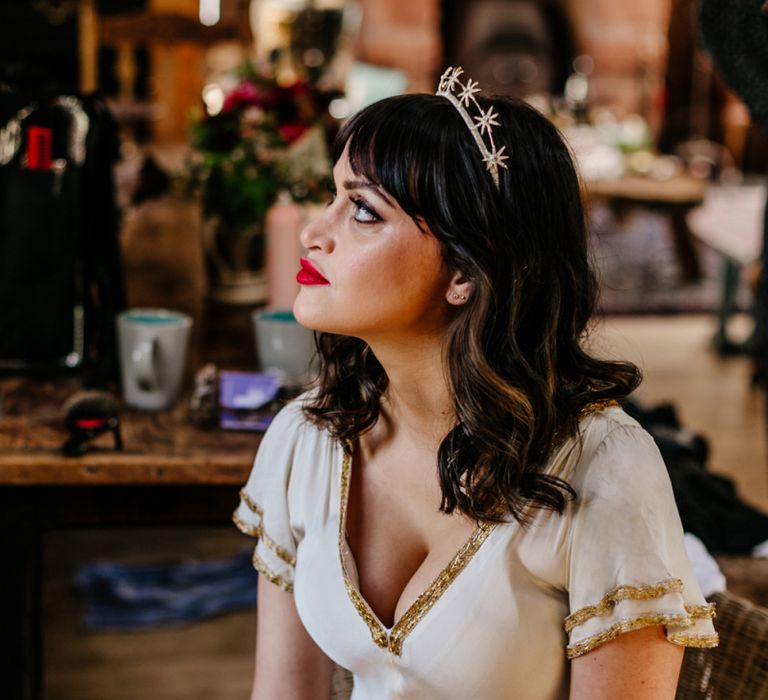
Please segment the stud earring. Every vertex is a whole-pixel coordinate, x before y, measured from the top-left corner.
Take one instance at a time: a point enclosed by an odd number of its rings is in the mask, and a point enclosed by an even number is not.
[[[456,300],[463,301],[461,302],[466,301],[466,296],[464,295],[460,295],[456,293],[453,294],[453,299]]]

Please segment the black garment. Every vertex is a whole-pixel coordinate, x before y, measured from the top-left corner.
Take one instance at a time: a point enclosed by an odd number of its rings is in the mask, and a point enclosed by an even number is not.
[[[708,444],[704,437],[682,429],[673,404],[664,404],[648,409],[633,401],[626,400],[622,402],[623,409],[638,421],[654,438],[667,468],[684,530],[697,536],[712,553],[747,554],[757,545],[768,540],[768,515],[750,506],[739,498],[732,480],[707,471]]]
[[[116,125],[103,100],[78,94],[6,92],[0,95],[0,127],[13,147],[0,152],[0,369],[8,371],[87,369],[86,386],[104,387],[116,377],[117,361],[114,322],[115,313],[124,307],[124,288],[118,236],[119,218],[111,169],[119,154]],[[30,130],[33,126],[50,132],[53,167],[29,168]]]
[[[695,534],[712,553],[747,554],[757,545],[768,540],[768,515],[753,508],[740,499],[731,480],[722,476],[703,470],[697,464],[681,459],[665,460],[672,484],[674,495],[685,531]]]
[[[768,4],[763,0],[701,0],[699,18],[700,27],[705,46],[712,57],[715,65],[729,87],[733,89],[749,108],[752,118],[761,126],[764,133],[768,134]],[[762,255],[762,267],[756,303],[756,344],[756,378],[764,390],[768,393],[768,210],[767,206],[764,230],[764,241]]]
[[[726,82],[746,104],[755,120],[768,132],[768,10],[763,10],[764,0],[701,0],[699,20],[703,41],[717,68]]]

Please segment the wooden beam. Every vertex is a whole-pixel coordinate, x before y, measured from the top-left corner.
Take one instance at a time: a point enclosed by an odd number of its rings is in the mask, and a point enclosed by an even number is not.
[[[79,58],[80,90],[85,93],[93,92],[97,89],[98,83],[98,18],[94,0],[80,0],[78,7],[78,42]]]
[[[137,15],[108,17],[102,19],[99,29],[99,38],[102,43],[116,45],[122,42],[141,43],[149,42],[209,44],[222,41],[237,40],[240,35],[237,27],[220,23],[212,27],[204,27],[196,19],[174,14],[157,14],[141,13]]]

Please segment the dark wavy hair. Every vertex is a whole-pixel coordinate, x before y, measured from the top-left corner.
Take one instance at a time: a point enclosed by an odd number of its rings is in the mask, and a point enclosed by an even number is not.
[[[568,149],[554,125],[527,104],[506,98],[479,98],[484,110],[493,104],[501,124],[493,132],[497,147],[506,146],[508,169],[500,169],[500,186],[497,190],[466,125],[449,101],[439,96],[420,94],[387,98],[362,110],[343,126],[333,147],[336,161],[347,146],[351,170],[387,191],[424,232],[440,242],[445,263],[473,282],[467,303],[457,308],[446,339],[447,374],[457,423],[442,441],[437,455],[442,496],[441,510],[449,514],[456,509],[479,521],[500,521],[511,515],[524,523],[529,506],[561,512],[574,492],[565,481],[542,473],[551,455],[564,438],[578,435],[579,414],[594,401],[623,398],[640,383],[640,372],[632,363],[602,361],[589,355],[582,343],[596,302],[597,284],[590,266],[580,184]],[[316,338],[321,365],[318,391],[304,408],[307,417],[348,445],[375,424],[389,379],[368,344],[357,338],[319,332]]]

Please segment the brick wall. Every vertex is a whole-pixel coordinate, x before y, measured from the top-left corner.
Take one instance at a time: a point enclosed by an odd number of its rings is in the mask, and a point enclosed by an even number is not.
[[[359,0],[363,13],[363,21],[360,34],[359,53],[361,60],[375,64],[401,69],[408,75],[410,91],[434,91],[435,75],[440,69],[442,46],[440,32],[440,0]]]
[[[567,7],[574,20],[577,38],[582,51],[592,56],[595,62],[593,86],[596,103],[610,105],[619,112],[642,111],[655,127],[660,121],[667,53],[667,29],[671,0],[567,0]]]
[[[564,0],[566,8],[574,23],[575,35],[582,51],[592,56],[595,62],[593,86],[596,103],[609,105],[621,113],[642,110],[654,125],[658,125],[667,48],[666,32],[671,0]],[[430,91],[434,89],[435,76],[441,68],[440,0],[359,0],[364,14],[359,46],[360,60],[402,69],[409,77],[411,91]]]

